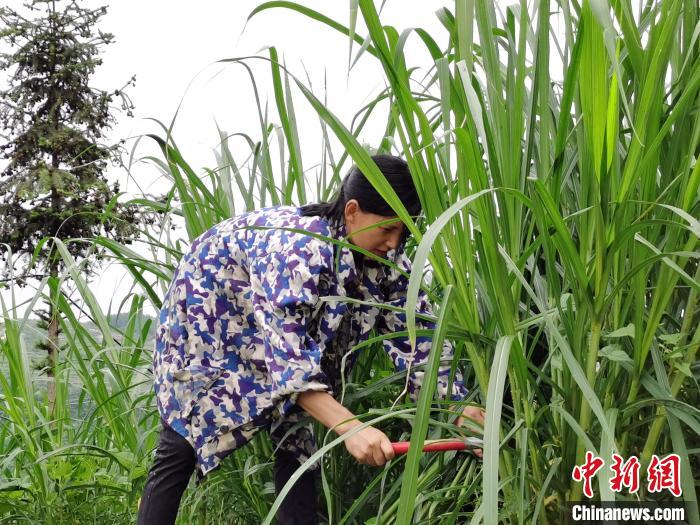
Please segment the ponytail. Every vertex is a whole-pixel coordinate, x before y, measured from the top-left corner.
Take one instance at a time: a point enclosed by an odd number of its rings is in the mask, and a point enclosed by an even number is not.
[[[328,202],[313,203],[301,206],[302,216],[320,216],[328,219],[332,221],[338,221],[342,220],[345,204],[347,200],[345,197],[345,184],[347,180],[347,176],[341,184],[340,190],[334,199]]]

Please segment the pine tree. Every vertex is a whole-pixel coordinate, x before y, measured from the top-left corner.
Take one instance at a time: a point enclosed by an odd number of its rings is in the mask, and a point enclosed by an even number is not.
[[[153,222],[134,207],[118,203],[119,184],[109,184],[104,172],[116,157],[117,147],[105,145],[105,133],[115,121],[115,99],[130,116],[133,107],[124,89],[134,82],[134,77],[123,88],[108,92],[90,86],[91,77],[101,62],[99,55],[102,47],[112,42],[114,36],[97,29],[98,20],[106,13],[106,8],[86,9],[74,0],[34,0],[24,5],[24,14],[7,7],[0,8],[0,42],[5,52],[0,53],[0,69],[8,74],[7,88],[0,91],[0,157],[8,163],[0,175],[0,243],[6,243],[25,265],[16,283],[22,287],[28,277],[48,277],[49,288],[54,296],[63,262],[50,242],[44,242],[30,268],[30,257],[43,238],[54,237],[62,240],[80,238],[88,240],[98,235],[105,235],[127,244],[137,235],[139,223]],[[47,322],[48,371],[51,376],[57,361],[59,326],[56,306],[51,299],[42,314]],[[100,254],[90,242],[69,242],[66,246],[76,260],[82,260],[86,276],[94,275]],[[52,408],[55,394],[53,381],[49,381],[49,403]],[[2,258],[6,259],[7,251],[2,249]]]

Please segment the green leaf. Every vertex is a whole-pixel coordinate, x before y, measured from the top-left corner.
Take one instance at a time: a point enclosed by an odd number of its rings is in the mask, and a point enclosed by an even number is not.
[[[503,396],[509,358],[514,338],[510,336],[504,336],[497,342],[494,358],[491,369],[486,402],[486,420],[484,432],[483,466],[484,522],[495,524],[499,522],[498,512],[499,494],[499,471],[501,415],[503,404]]]
[[[666,343],[670,346],[676,346],[685,338],[687,334],[678,332],[680,333],[667,334],[663,334],[657,337],[661,340]]]
[[[445,290],[435,334],[433,338],[427,366],[419,393],[416,415],[413,425],[408,453],[403,473],[401,491],[395,525],[410,525],[415,508],[413,503],[416,497],[419,471],[423,445],[426,437],[431,406],[436,388],[437,380],[446,328],[446,320],[450,310],[452,287],[448,286]]]
[[[633,323],[630,323],[624,327],[618,329],[605,335],[606,338],[611,338],[630,337],[634,338],[635,334],[635,327]]]
[[[626,362],[631,364],[635,361],[622,349],[621,345],[617,344],[613,344],[604,347],[599,350],[599,355],[611,361],[620,362]]]
[[[690,368],[690,364],[686,362],[676,362],[678,363],[674,363],[674,368],[678,370],[684,375],[687,377],[692,378],[693,374]]]

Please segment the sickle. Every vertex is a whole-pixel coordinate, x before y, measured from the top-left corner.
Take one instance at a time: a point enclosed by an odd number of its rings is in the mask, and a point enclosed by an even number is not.
[[[427,441],[423,444],[422,452],[441,452],[455,450],[466,450],[470,449],[483,448],[483,442],[481,439],[468,437],[460,440],[451,439]],[[410,444],[409,440],[408,441],[392,442],[392,447],[394,450],[395,454],[404,454],[408,452]]]

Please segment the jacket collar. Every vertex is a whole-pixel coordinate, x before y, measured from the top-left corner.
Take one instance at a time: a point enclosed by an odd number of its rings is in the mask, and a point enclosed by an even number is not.
[[[360,282],[363,256],[347,247],[334,243],[334,260],[335,272],[339,281],[350,295],[356,290]],[[349,242],[346,238],[347,232],[346,227],[343,221],[332,221],[328,224],[331,237],[340,241]]]

